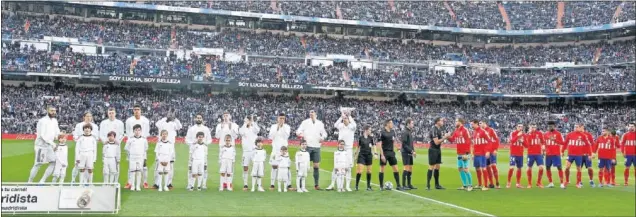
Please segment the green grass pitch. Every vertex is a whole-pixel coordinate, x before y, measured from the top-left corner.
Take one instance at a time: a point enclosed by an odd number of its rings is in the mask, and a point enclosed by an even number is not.
[[[517,216],[636,216],[634,178],[630,178],[631,185],[627,187],[603,188],[590,188],[588,184],[581,189],[575,189],[571,183],[568,189],[495,189],[485,192],[478,191],[470,192],[453,190],[461,185],[457,170],[454,150],[444,150],[443,166],[441,172],[441,183],[448,189],[441,191],[437,190],[429,191],[424,190],[426,179],[426,150],[421,148],[415,161],[413,180],[418,189],[404,193],[393,191],[380,192],[378,186],[374,186],[374,192],[359,191],[342,193],[312,190],[308,193],[244,192],[239,188],[242,184],[241,165],[235,164],[234,192],[218,192],[218,148],[210,148],[208,190],[201,192],[190,192],[185,190],[187,164],[187,146],[177,145],[176,150],[177,154],[176,171],[173,190],[169,192],[160,192],[145,189],[140,192],[131,192],[123,188],[121,216],[201,216],[205,215],[244,216],[360,216],[364,215],[387,216],[457,216],[480,215]],[[26,182],[34,158],[33,141],[2,140],[2,182]],[[333,148],[323,148],[320,179],[320,184],[324,189],[330,182],[330,171],[333,166]],[[508,154],[505,149],[499,153],[500,181],[504,186],[507,178]],[[102,164],[99,159],[96,164],[94,182],[102,182]],[[623,158],[618,158],[617,177],[618,183],[623,184]],[[377,183],[378,161],[374,161],[373,183]],[[74,147],[70,143],[69,161],[73,160]],[[389,167],[385,180],[394,182]],[[267,172],[262,184],[269,185],[269,172]],[[119,182],[124,183],[127,175],[121,173]],[[294,157],[297,147],[291,147],[290,156]],[[154,152],[149,151],[149,163],[154,159]],[[588,183],[587,173],[583,172],[583,182]],[[45,168],[41,168],[36,180],[40,178]],[[65,181],[70,182],[70,167]],[[309,186],[313,185],[313,179],[309,178],[307,182]],[[240,159],[240,147],[237,148],[237,159]],[[127,162],[122,162],[121,168],[127,168]],[[555,171],[553,175],[558,183],[558,177]],[[477,182],[473,171],[473,183]],[[522,183],[526,183],[524,171]],[[544,186],[548,182],[544,176]],[[152,143],[150,150],[155,150]]]

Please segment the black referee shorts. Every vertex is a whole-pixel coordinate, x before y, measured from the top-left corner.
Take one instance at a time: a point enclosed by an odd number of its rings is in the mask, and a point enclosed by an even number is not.
[[[429,165],[433,165],[442,164],[442,161],[441,150],[433,149],[429,149],[428,152],[428,157]]]
[[[361,164],[367,166],[371,166],[372,164],[373,159],[373,155],[371,154],[360,154],[358,155],[357,164]]]
[[[402,155],[402,162],[404,166],[412,166],[414,161],[413,156],[412,154],[403,152],[401,153]]]
[[[395,152],[384,152],[384,156],[386,160],[385,162],[380,161],[380,165],[382,166],[386,166],[387,164],[387,162],[390,166],[394,166],[397,165],[397,159],[395,155]]]

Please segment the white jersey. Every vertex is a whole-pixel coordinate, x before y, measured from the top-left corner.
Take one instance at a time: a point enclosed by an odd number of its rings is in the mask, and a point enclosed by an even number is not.
[[[144,116],[140,116],[139,120],[133,116],[126,120],[125,125],[126,132],[125,133],[128,138],[134,137],[134,134],[133,127],[138,124],[141,126],[141,137],[146,138],[150,136],[150,121]]]
[[[60,164],[63,166],[68,166],[68,146],[66,145],[57,145],[57,148],[55,152],[56,159],[56,163]]]
[[[206,145],[202,144],[197,144],[192,146],[190,152],[191,152],[190,156],[192,161],[207,161],[208,149],[208,148]]]
[[[300,125],[296,132],[298,133],[302,133],[304,139],[307,143],[308,147],[318,148],[322,147],[321,146],[320,140],[324,140],[327,136],[327,133],[324,126],[323,122],[319,120],[305,119]]]
[[[236,153],[235,149],[236,148],[224,146],[221,148],[220,157],[223,160],[231,160],[233,163],[235,160]]]
[[[228,123],[230,124],[219,123],[216,127],[215,134],[215,138],[219,139],[219,146],[222,146],[221,147],[225,145],[225,141],[224,139],[226,135],[231,135],[232,139],[232,147],[234,147],[234,144],[236,138],[237,140],[239,133],[239,128],[237,124],[232,122]]]
[[[148,142],[146,138],[142,136],[140,137],[129,137],[127,141],[124,149],[126,150],[131,158],[141,158],[146,159],[146,155],[148,148]]]
[[[286,148],[288,145],[288,140],[291,133],[291,128],[288,124],[283,124],[283,126],[279,128],[278,124],[275,124],[270,127],[269,132],[268,138],[272,140],[272,142],[273,152],[272,150],[273,155],[278,153],[279,152],[281,147],[285,146]]]
[[[117,161],[115,162],[120,162],[121,155],[121,151],[119,143],[110,143],[108,142],[103,145],[103,153],[102,151],[103,157],[104,159],[109,158],[113,158]]]
[[[84,133],[83,128],[87,123],[85,122],[81,122],[77,124],[76,123],[73,133],[73,138],[76,142],[80,137],[82,137]],[[96,124],[91,122],[90,124],[92,127],[91,135],[97,140],[99,140],[99,128]]]
[[[343,169],[348,167],[350,162],[348,153],[345,151],[339,151],[339,150],[334,153],[334,168]]]
[[[291,161],[288,155],[282,156],[284,155],[278,155],[276,159],[278,164],[278,168],[288,168],[290,167],[292,162]]]
[[[121,144],[121,142],[123,139],[125,135],[125,128],[124,123],[120,120],[116,119],[112,120],[108,119],[104,119],[100,124],[99,127],[100,131],[99,132],[99,136],[102,142],[107,142],[108,140],[108,133],[112,131],[116,133],[115,139],[117,144]]]
[[[158,129],[159,135],[162,130],[167,130],[168,132],[168,140],[174,144],[175,144],[177,135],[177,131],[181,130],[182,129],[182,125],[179,120],[175,118],[173,121],[167,122],[167,118],[163,118],[161,119],[155,123],[155,125]]]
[[[200,124],[202,125],[193,125],[189,127],[186,135],[185,142],[190,146],[191,146],[197,143],[197,140],[196,135],[199,131],[204,133],[204,139],[203,141],[205,145],[208,145],[212,143],[212,141],[211,132],[209,128],[204,125]]]
[[[341,118],[337,120],[335,124],[335,128],[338,129],[338,140],[344,140],[345,144],[345,149],[352,149],[354,141],[356,129],[357,126],[355,122],[352,118],[348,117],[349,121],[349,124],[345,125],[342,121],[342,116]]]
[[[36,132],[37,136],[36,138],[35,145],[41,147],[48,147],[52,148],[56,145],[54,142],[56,138],[60,133],[58,122],[56,118],[50,118],[46,116],[38,120]]]
[[[257,123],[253,123],[249,128],[245,123],[239,130],[239,133],[241,137],[243,152],[249,152],[254,151],[256,144],[256,140],[260,131],[260,128]]]
[[[309,152],[300,150],[296,152],[295,160],[296,162],[295,163],[298,175],[301,176],[305,176],[307,173],[310,166],[310,157]]]
[[[166,141],[158,141],[155,147],[156,159],[160,162],[170,162],[174,153],[174,145],[175,144],[168,140]]]
[[[96,159],[97,151],[97,139],[92,135],[84,135],[77,140],[76,141],[75,154],[76,158],[81,155],[88,156],[89,156],[93,159]]]
[[[263,163],[266,159],[266,150],[264,149],[255,149],[255,151],[252,160],[255,163]]]

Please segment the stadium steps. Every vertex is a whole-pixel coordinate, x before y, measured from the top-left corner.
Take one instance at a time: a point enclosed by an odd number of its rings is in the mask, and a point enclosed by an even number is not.
[[[504,6],[501,2],[497,2],[498,7],[500,12],[503,19],[506,23],[506,30],[511,30],[512,28],[512,26],[509,18]]]
[[[559,29],[563,28],[563,18],[565,14],[565,2],[561,1],[557,3],[557,21],[556,28]]]
[[[445,0],[443,3],[445,8],[448,10],[450,17],[451,15],[452,20],[456,22],[457,26],[457,27],[461,27],[461,25],[459,21],[457,20],[456,15],[450,4]]]

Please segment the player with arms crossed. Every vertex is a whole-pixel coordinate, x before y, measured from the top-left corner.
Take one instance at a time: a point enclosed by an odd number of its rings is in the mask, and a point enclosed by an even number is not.
[[[628,187],[628,183],[630,172],[630,168],[634,165],[634,174],[636,177],[636,123],[631,122],[628,127],[628,132],[624,134],[621,140],[620,145],[621,151],[625,159],[624,181],[624,185]]]
[[[350,160],[349,156],[345,149],[345,141],[343,140],[339,140],[338,149],[334,154],[334,165],[336,177],[337,187],[337,192],[344,192],[345,190],[344,186],[344,182],[346,171],[347,168]]]
[[[611,134],[607,128],[604,128],[601,136],[597,138],[594,146],[593,151],[598,154],[599,162],[598,164],[599,170],[598,176],[599,182],[598,186],[602,188],[604,184],[609,187],[611,184],[610,174],[612,165],[616,162],[616,158],[612,156],[612,151],[617,149],[614,137]]]
[[[322,141],[327,137],[327,133],[324,127],[323,121],[317,120],[317,115],[314,110],[310,110],[309,114],[310,118],[303,121],[299,127],[296,132],[297,136],[301,137],[307,142],[308,146],[308,151],[310,155],[310,159],[313,163],[314,188],[317,190],[320,190],[319,183],[319,173],[320,167],[319,167],[321,158],[320,155],[320,149]]]
[[[169,175],[173,168],[173,164],[171,164],[174,154],[174,143],[170,139],[170,134],[168,130],[165,129],[160,131],[160,135],[161,137],[160,141],[156,143],[155,149],[157,165],[156,166],[156,173],[160,175],[157,181],[157,185],[158,191],[169,191],[169,185],[168,187],[169,179]]]
[[[255,186],[258,185],[258,191],[260,192],[264,192],[264,190],[262,186],[262,179],[264,175],[264,163],[267,155],[266,151],[263,147],[262,138],[261,140],[260,138],[256,140],[256,147],[254,151],[252,161],[253,162],[252,169],[252,187],[251,191],[254,192],[255,190]]]
[[[416,156],[416,152],[415,152],[413,143],[414,143],[413,135],[414,127],[414,121],[409,118],[405,120],[406,128],[402,133],[401,138],[401,143],[402,145],[400,149],[402,157],[403,168],[402,181],[403,190],[418,189],[412,185],[411,179],[411,175],[413,167],[414,159]]]
[[[97,141],[96,137],[92,133],[92,124],[86,124],[83,128],[84,133],[76,142],[75,154],[76,158],[76,164],[79,170],[80,174],[80,185],[92,183],[93,177],[93,170],[97,155]]]
[[[112,131],[108,132],[106,142],[104,141],[102,155],[103,153],[103,174],[104,182],[113,184],[118,182],[117,177],[118,177],[120,161],[121,157],[121,151],[120,147],[119,142],[116,138],[117,137],[116,132]]]
[[[284,113],[280,113],[277,118],[277,123],[271,126],[269,130],[268,138],[272,140],[272,151],[270,157],[269,162],[272,167],[270,175],[271,175],[270,180],[271,180],[270,189],[272,191],[274,190],[277,179],[278,169],[278,165],[276,159],[275,159],[279,154],[281,147],[288,147],[288,140],[291,133],[291,127],[284,122],[286,118]]]
[[[233,176],[232,178],[236,153],[235,149],[232,145],[232,136],[228,134],[224,139],[225,141],[220,153],[219,154],[221,159],[220,166],[220,170],[219,172],[221,176],[220,181],[219,191],[223,191],[225,187],[229,191],[233,191],[233,184],[232,186]]]
[[[561,188],[564,188],[562,162],[561,155],[562,157],[563,147],[564,143],[563,138],[560,132],[556,130],[556,125],[554,121],[548,121],[548,131],[544,133],[543,137],[545,142],[546,150],[545,158],[546,168],[546,173],[549,183],[548,188],[553,188],[554,186],[552,176],[551,167],[553,166],[557,167],[559,179],[561,184]]]
[[[252,160],[254,155],[254,151],[259,131],[260,133],[260,128],[257,123],[254,116],[248,117],[250,118],[245,118],[243,126],[239,130],[239,134],[241,138],[243,153],[242,158],[243,174],[242,178],[244,183],[243,190],[246,191],[248,190],[248,182],[249,166]]]
[[[297,175],[296,183],[297,187],[297,192],[301,193],[304,192],[309,192],[306,188],[306,178],[308,174],[310,161],[310,157],[309,154],[306,149],[307,149],[307,144],[305,141],[301,141],[300,146],[300,150],[296,152],[295,159],[296,163]]]
[[[525,135],[524,132],[524,128],[523,124],[517,124],[516,130],[511,133],[510,146],[510,167],[508,173],[508,178],[506,188],[510,188],[511,184],[511,180],[516,166],[516,188],[523,188],[521,185],[521,179],[523,164],[524,150],[527,144],[524,140]]]
[[[584,153],[588,153],[585,149],[592,146],[587,144],[588,140],[583,132],[583,128],[581,124],[575,124],[575,131],[571,132],[566,135],[565,141],[565,145],[564,150],[567,150],[568,156],[568,160],[566,164],[565,174],[566,178],[566,185],[569,184],[570,170],[572,163],[575,163],[577,171],[576,175],[577,179],[576,186],[578,188],[582,188],[581,179],[581,169],[583,157]],[[565,155],[565,151],[563,154]]]
[[[396,190],[402,190],[402,187],[400,185],[399,174],[397,166],[397,160],[394,148],[394,144],[395,132],[393,129],[393,123],[391,119],[389,119],[384,122],[384,127],[378,135],[379,136],[378,140],[381,145],[380,158],[381,161],[380,164],[379,180],[381,191],[384,191],[384,172],[386,164],[390,165],[393,171],[394,178],[397,186]]]
[[[452,143],[456,144],[457,157],[458,161],[457,165],[460,173],[460,177],[462,182],[462,187],[457,190],[463,190],[472,191],[472,178],[471,174],[469,170],[469,162],[471,149],[470,145],[470,135],[468,131],[464,126],[465,120],[461,118],[458,118],[455,123],[455,130],[448,139]]]
[[[543,188],[542,182],[542,178],[544,170],[544,163],[542,154],[542,150],[544,149],[545,140],[544,142],[543,134],[536,129],[536,124],[532,123],[529,126],[529,131],[526,135],[524,139],[527,144],[526,144],[528,156],[528,168],[526,172],[528,181],[528,188],[532,188],[532,168],[536,161],[536,163],[539,168],[537,184],[537,187]]]
[[[473,128],[473,133],[472,142],[474,146],[473,151],[474,160],[473,161],[474,167],[476,168],[479,186],[476,188],[480,188],[484,191],[488,190],[487,185],[486,164],[486,160],[490,154],[488,151],[489,149],[488,145],[491,140],[486,131],[480,128],[478,120],[471,120],[471,128]],[[482,179],[484,184],[482,186]]]
[[[53,173],[55,165],[56,158],[54,150],[56,146],[54,142],[55,139],[60,133],[58,122],[56,118],[56,109],[50,105],[47,109],[47,115],[38,120],[37,124],[36,133],[37,137],[36,137],[34,149],[35,151],[35,161],[29,176],[28,182],[31,183],[37,174],[40,167],[45,164],[49,164],[43,176],[40,180],[40,183],[44,183],[49,176]]]
[[[169,113],[167,116],[161,119],[154,124],[158,129],[159,133],[165,130],[169,133],[167,139],[173,146],[176,144],[177,131],[181,130],[183,126],[179,120],[179,119],[175,118],[173,113]],[[170,168],[165,175],[167,177],[167,181],[163,183],[172,189],[172,181],[174,174],[174,163],[176,158],[176,154],[173,150],[171,158],[169,162]],[[157,180],[162,179],[158,171],[155,171],[154,179],[155,183],[153,187],[158,188],[162,186],[157,184]],[[155,163],[156,164],[158,163],[156,158]],[[154,166],[157,168],[157,165]]]
[[[93,122],[93,118],[92,113],[88,112],[85,112],[83,116],[83,122],[76,124],[73,133],[73,137],[74,141],[78,141],[82,136],[84,133],[84,126],[88,124],[89,125],[91,125],[92,129],[92,135],[96,140],[100,140],[99,127],[94,123]],[[77,165],[76,163],[72,171],[71,184],[75,183],[75,180],[78,175],[80,175],[79,169]],[[77,154],[75,157],[77,163],[77,156],[78,158]],[[108,140],[104,140],[103,142],[107,141]]]
[[[66,136],[68,136],[64,133],[60,133],[58,137],[58,143],[55,149],[55,154],[56,158],[54,170],[53,175],[52,183],[55,183],[59,181],[60,186],[64,181],[68,164],[68,147],[66,144]]]
[[[102,121],[99,126],[100,131],[99,133],[99,137],[103,144],[110,142],[109,133],[114,132],[114,140],[116,147],[121,154],[121,143],[123,140],[125,133],[125,127],[124,123],[120,120],[116,119],[116,112],[115,108],[108,108],[107,114],[108,118]],[[109,170],[110,175],[112,175],[110,178],[114,180],[114,182],[118,182],[120,173],[119,172],[119,164],[116,165],[116,170]],[[104,177],[108,177],[105,174]],[[104,171],[106,168],[105,164]],[[109,148],[114,148],[113,146]],[[106,165],[106,161],[104,162]],[[119,161],[115,162],[118,163]]]
[[[193,191],[195,184],[198,179],[198,191],[202,191],[202,186],[205,179],[202,174],[207,170],[207,165],[208,147],[204,140],[205,136],[204,132],[196,132],[196,143],[190,146],[190,150],[189,169],[193,178],[188,180],[189,181],[188,186],[192,186],[188,191]]]
[[[350,167],[346,169],[346,175],[345,173],[346,183],[346,191],[353,191],[350,187],[351,181],[351,169],[353,165],[353,144],[357,125],[353,119],[350,115],[351,109],[341,108],[342,114],[340,118],[336,122],[334,126],[338,131],[338,140],[341,140],[345,142],[345,150],[350,156],[350,161],[349,163]],[[331,184],[325,190],[332,190],[336,179],[336,172],[334,167],[332,175]]]
[[[142,110],[140,105],[133,105],[133,116],[129,118],[125,121],[126,135],[128,138],[135,137],[134,126],[139,125],[141,130],[140,136],[147,140],[150,135],[150,121],[146,117],[141,115]],[[144,158],[142,163],[142,169],[138,172],[141,173],[143,178],[143,187],[148,189],[147,177],[148,175],[146,158]],[[128,185],[134,183],[129,181],[125,188],[131,187]],[[129,175],[134,175],[133,173],[129,173]],[[146,157],[145,151],[143,156]],[[129,179],[132,177],[128,177]]]
[[[499,180],[499,175],[497,167],[497,151],[499,147],[500,140],[496,132],[493,128],[489,127],[486,121],[480,121],[480,127],[485,130],[491,139],[489,146],[490,157],[486,160],[487,168],[486,170],[489,182],[489,188],[495,188],[500,189]]]
[[[376,147],[371,134],[371,126],[367,125],[363,127],[363,134],[358,139],[358,147],[356,151],[357,161],[358,169],[357,167],[356,182],[356,191],[358,191],[359,182],[360,182],[362,170],[366,168],[367,191],[372,191],[371,184],[372,163],[374,158],[377,159],[378,154],[376,150]]]
[[[203,118],[201,114],[197,114],[194,120],[195,124],[189,127],[186,136],[185,141],[188,146],[190,151],[194,146],[198,144],[198,139],[196,135],[200,132],[204,134],[203,143],[207,146],[212,143],[211,131],[208,127],[203,124]],[[192,184],[195,182],[192,170],[189,169],[188,172],[187,182],[189,185],[185,188],[191,191],[194,187]],[[188,164],[188,168],[192,168],[191,161],[192,156],[189,156]],[[207,170],[204,172],[205,180],[207,180]]]
[[[142,126],[139,124],[137,124],[132,127],[134,133],[132,137],[128,137],[128,139],[124,148],[128,152],[129,168],[129,178],[127,185],[131,186],[131,191],[141,191],[142,171],[143,173],[144,162],[146,158],[148,147],[148,143],[147,138],[143,136],[142,131]]]
[[[239,129],[238,125],[231,120],[231,116],[228,111],[225,111],[222,116],[222,120],[216,127],[215,134],[215,138],[219,139],[219,154],[225,145],[226,139],[225,140],[226,135],[231,135],[230,147],[235,149],[235,141],[238,137],[239,133]],[[207,171],[206,171],[203,178],[204,182],[203,185],[203,189],[207,189]],[[221,163],[221,156],[220,154],[218,162]],[[228,188],[225,182],[223,188]]]

